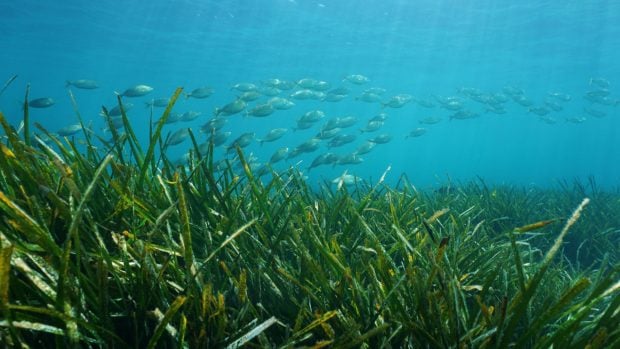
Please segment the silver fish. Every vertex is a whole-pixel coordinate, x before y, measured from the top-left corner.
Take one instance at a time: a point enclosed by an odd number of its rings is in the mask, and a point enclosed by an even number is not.
[[[160,108],[165,107],[169,104],[170,100],[169,98],[160,98],[158,99],[152,99],[149,101],[145,102],[145,104],[147,108],[152,107],[156,107]]]
[[[423,128],[417,128],[413,130],[404,138],[408,138],[419,137],[427,133],[427,129]]]
[[[308,112],[307,112],[298,119],[298,121],[308,123],[312,123],[317,121],[325,117],[325,113],[323,111],[317,110],[313,110]]]
[[[277,140],[284,136],[288,130],[289,129],[283,128],[277,128],[270,130],[262,139],[258,140],[261,145],[265,142],[272,142]]]
[[[431,117],[427,117],[420,120],[419,121],[420,124],[424,124],[429,125],[436,124],[442,121],[442,119],[441,117],[433,116],[429,116]]]
[[[246,111],[246,115],[250,116],[259,117],[265,117],[271,115],[275,110],[271,103],[265,103],[264,104],[260,104],[255,106],[251,109]]]
[[[182,114],[181,117],[180,121],[189,122],[194,120],[203,113],[199,112],[193,111],[189,111]]]
[[[392,136],[388,134],[382,134],[368,140],[374,143],[380,144],[384,144],[389,142],[392,140]]]
[[[337,147],[339,147],[352,142],[357,138],[356,135],[352,134],[340,134],[331,139],[328,143],[328,148]]]
[[[108,110],[108,115],[111,116],[120,116],[121,114],[121,109],[118,105],[112,108],[113,109]],[[125,111],[126,112],[133,108],[134,105],[131,103],[123,103],[123,107]]]
[[[255,84],[251,83],[237,83],[239,84],[235,84],[231,89],[234,89],[243,92],[256,91],[259,89],[258,88]]]
[[[67,80],[66,83],[65,87],[68,87],[73,86],[80,89],[97,89],[99,86],[98,82],[94,80],[80,79],[78,80]]]
[[[376,121],[369,121],[365,127],[359,130],[363,133],[364,132],[373,132],[379,130],[384,124],[384,122],[382,121],[378,121],[374,120]]]
[[[189,136],[189,128],[184,128],[176,131],[171,134],[168,140],[168,145],[177,145],[183,143]]]
[[[270,99],[269,99],[267,103],[271,104],[275,109],[280,110],[286,110],[290,109],[295,106],[295,103],[285,98],[281,97],[274,97]]]
[[[152,87],[146,85],[140,84],[141,85],[136,85],[131,87],[127,89],[122,93],[120,94],[118,92],[116,93],[120,95],[126,97],[140,97],[146,95],[154,90]]]
[[[246,102],[241,99],[237,99],[227,104],[221,108],[216,108],[215,111],[215,116],[224,115],[224,116],[228,116],[236,114],[240,112],[246,108]]]
[[[44,98],[39,98],[29,101],[28,105],[33,108],[47,108],[52,106],[55,104],[55,100],[49,97],[42,97]]]
[[[62,137],[69,136],[73,135],[81,131],[82,131],[82,126],[79,124],[72,124],[74,125],[69,125],[62,128],[57,131],[57,134]]]
[[[184,95],[186,98],[190,98],[203,99],[210,97],[214,92],[214,89],[209,87],[200,87],[193,90],[189,93]]]
[[[361,85],[370,82],[369,78],[363,75],[357,74],[349,74],[351,75],[346,75],[343,81],[346,81],[357,85]]]
[[[274,164],[286,158],[288,151],[289,153],[289,148],[287,147],[282,147],[277,150],[274,153],[271,157],[270,159],[270,163]]]

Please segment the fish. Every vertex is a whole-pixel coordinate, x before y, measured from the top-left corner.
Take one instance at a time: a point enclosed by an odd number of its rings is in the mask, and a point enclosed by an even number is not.
[[[543,106],[539,106],[541,107],[530,107],[528,110],[528,111],[540,116],[548,115],[546,114],[550,113],[550,111],[549,109]]]
[[[464,105],[462,99],[458,97],[447,97],[435,96],[435,98],[440,105],[444,108],[449,110],[456,111],[460,110],[464,108]]]
[[[589,82],[590,85],[595,85],[602,88],[608,88],[610,87],[610,83],[607,79],[599,77],[595,78],[591,78]]]
[[[333,117],[326,121],[324,125],[321,127],[321,131],[328,131],[337,128],[340,121],[340,118],[338,117]]]
[[[369,78],[363,75],[359,74],[349,74],[344,77],[343,81],[345,81],[358,85],[367,84],[365,83],[371,82]]]
[[[177,112],[173,112],[171,113],[170,113],[168,118],[166,120],[165,124],[167,125],[176,123],[182,121],[183,115],[183,114]]]
[[[272,104],[268,103],[262,103],[264,104],[259,104],[255,106],[251,109],[246,111],[246,116],[263,117],[265,117],[271,115],[275,110],[275,109]]]
[[[42,97],[44,98],[40,98],[34,99],[28,102],[28,106],[32,107],[33,108],[47,108],[52,106],[55,104],[55,100],[53,98],[47,97]]]
[[[334,164],[338,161],[339,157],[335,154],[331,153],[328,152],[320,155],[315,158],[310,165],[307,170],[309,171],[313,168],[323,165],[329,165]]]
[[[214,117],[201,126],[200,131],[204,133],[211,133],[212,129],[217,131],[218,130],[225,126],[228,121],[226,118],[220,117]]]
[[[384,144],[389,142],[392,140],[392,136],[388,134],[382,134],[368,140],[370,141],[377,144]]]
[[[563,110],[563,106],[558,103],[558,102],[551,100],[547,99],[544,103],[546,107],[547,107],[553,110],[554,111],[559,111]]]
[[[315,125],[314,124],[313,122],[306,122],[298,120],[297,119],[296,125],[297,126],[293,128],[294,131],[308,129]]]
[[[348,96],[346,95],[327,93],[324,98],[323,100],[329,102],[338,102],[346,98]]]
[[[350,92],[350,90],[348,87],[344,86],[340,86],[332,89],[328,91],[328,94],[339,95],[347,96]]]
[[[342,175],[332,180],[332,183],[337,185],[338,190],[339,189],[344,185],[349,186],[354,185],[359,182],[359,183],[363,182],[361,178],[354,175],[348,174],[346,170]]]
[[[328,82],[322,81],[316,79],[310,78],[304,78],[297,81],[297,85],[302,88],[305,89],[309,89],[317,91],[323,91],[328,90],[331,86]]]
[[[121,96],[128,97],[140,97],[148,94],[154,90],[153,88],[147,85],[140,84],[128,88],[122,93],[114,92],[117,94]]]
[[[64,127],[60,129],[56,132],[59,136],[63,137],[67,136],[71,136],[83,130],[83,129],[81,124],[72,124],[74,125],[69,125]]]
[[[260,86],[257,92],[264,96],[267,96],[271,97],[279,95],[281,92],[281,90],[275,87],[264,86]]]
[[[192,121],[199,117],[199,116],[203,114],[201,112],[193,111],[187,111],[181,115],[180,121],[187,122]]]
[[[545,116],[540,116],[539,119],[547,124],[556,124],[558,120],[552,117],[547,115]]]
[[[435,116],[430,116],[419,120],[420,125],[421,124],[432,125],[441,122],[443,119],[441,117]]]
[[[284,136],[288,130],[289,129],[283,128],[275,128],[271,130],[263,137],[264,138],[258,140],[261,145],[265,142],[272,142],[277,140]]]
[[[513,86],[506,86],[502,88],[503,93],[512,97],[520,95],[524,95],[524,90],[520,88]]]
[[[387,120],[387,113],[383,113],[383,112],[372,117],[369,121],[383,121],[383,122]]]
[[[267,103],[271,104],[275,109],[280,110],[286,110],[290,109],[295,106],[295,103],[285,98],[281,97],[273,97],[268,100]]]
[[[328,148],[337,147],[339,147],[352,142],[357,138],[357,136],[353,134],[340,134],[332,138],[328,143]]]
[[[108,115],[111,116],[120,116],[121,114],[121,109],[118,105],[108,110]],[[133,108],[134,105],[131,103],[123,103],[123,107],[125,111],[126,112]]]
[[[241,99],[237,99],[233,101],[220,108],[216,108],[214,113],[216,117],[217,116],[221,115],[228,116],[236,114],[242,111],[246,108],[247,105],[245,101]]]
[[[210,142],[213,142],[214,146],[219,146],[225,143],[228,138],[230,137],[231,133],[230,131],[227,131],[223,132],[216,132],[208,138]]]
[[[472,111],[466,110],[460,110],[450,115],[449,120],[456,119],[460,120],[471,119],[476,118],[480,116],[480,114]]]
[[[491,112],[495,114],[505,114],[507,113],[506,109],[502,106],[489,105],[485,110],[487,112]]]
[[[384,122],[382,121],[370,120],[365,127],[359,130],[363,133],[366,132],[373,132],[379,130],[384,124]]]
[[[295,148],[295,151],[302,153],[307,153],[315,151],[318,149],[321,142],[321,140],[316,138],[312,138],[299,145]]]
[[[293,89],[296,85],[297,84],[293,81],[288,81],[275,78],[274,79],[270,79],[263,81],[264,85],[276,88],[280,90],[289,90]]]
[[[321,129],[315,136],[314,138],[320,139],[323,140],[330,139],[336,136],[341,130],[340,128],[332,128],[334,129],[325,130]]]
[[[609,97],[597,96],[585,96],[584,98],[592,103],[601,104],[599,105],[614,106],[620,104],[620,101],[617,99],[613,99]]]
[[[227,147],[227,151],[234,150],[237,146],[241,148],[244,148],[251,144],[255,137],[255,133],[253,132],[247,132],[242,134],[238,137]]]
[[[158,99],[152,99],[149,101],[145,102],[145,106],[148,108],[153,107],[159,107],[157,108],[167,107],[170,101],[170,99],[168,98],[160,98]]]
[[[83,79],[79,79],[77,80],[67,80],[65,86],[66,87],[74,86],[75,87],[81,89],[95,89],[99,88],[99,84],[98,82],[94,80]]]
[[[526,97],[522,95],[513,95],[512,97],[513,101],[521,105],[521,106],[528,107],[532,106],[534,104],[531,100]]]
[[[359,155],[367,154],[368,153],[373,149],[375,148],[377,144],[373,142],[369,141],[365,141],[365,142],[360,144],[356,149],[354,153],[354,154]]]
[[[558,92],[551,92],[547,95],[553,98],[557,99],[561,101],[566,102],[571,100],[571,96],[569,94]]]
[[[378,87],[371,87],[366,89],[362,92],[367,93],[371,93],[381,95],[388,91],[384,88]]]
[[[413,130],[404,138],[410,138],[419,137],[427,133],[427,129],[423,128],[417,128]]]
[[[379,94],[364,91],[361,95],[355,98],[357,100],[369,103],[381,102],[381,95]]]
[[[386,102],[381,104],[383,107],[400,108],[411,101],[413,97],[407,94],[400,94],[392,97]]]
[[[419,106],[426,108],[433,108],[436,106],[435,103],[430,100],[426,99],[424,99],[416,98],[415,101]]]
[[[289,152],[289,148],[287,147],[282,147],[280,148],[274,152],[270,159],[270,163],[274,164],[284,159],[288,153]]]
[[[185,96],[186,99],[190,98],[203,99],[210,97],[214,92],[214,89],[210,87],[200,87],[193,90],[189,93],[186,93]]]
[[[584,122],[588,119],[582,116],[574,116],[576,117],[572,117],[566,118],[566,121],[569,122],[577,124],[579,124]]]
[[[599,89],[586,92],[584,98],[589,99],[587,98],[600,97],[605,97],[609,96],[611,92],[607,89],[603,88],[601,89]]]
[[[311,90],[312,89],[301,89],[303,90],[298,90],[289,95],[289,97],[298,100],[321,100],[325,99],[326,95],[324,92]]]
[[[346,116],[338,118],[337,125],[338,128],[345,128],[350,127],[354,125],[358,122],[358,118],[354,116]]]
[[[325,113],[323,111],[319,110],[313,110],[307,112],[301,116],[298,120],[298,121],[306,123],[312,123],[317,121],[325,117]]]
[[[172,133],[168,139],[167,145],[177,145],[183,143],[185,140],[189,138],[189,128],[182,128]]]
[[[230,88],[241,92],[257,91],[259,89],[258,88],[255,84],[251,83],[238,83]]]
[[[243,92],[242,94],[237,97],[247,102],[254,101],[262,97],[261,93],[260,93],[257,91],[246,91],[248,92]]]
[[[124,126],[124,124],[122,119],[123,118],[118,116],[114,117],[111,116],[110,119],[110,123],[113,128],[117,130],[123,128]],[[107,126],[105,129],[104,127],[104,132],[109,130],[109,128]]]
[[[606,116],[607,114],[606,112],[599,110],[597,110],[592,108],[584,107],[583,110],[586,114],[588,114],[597,118],[602,118]]]

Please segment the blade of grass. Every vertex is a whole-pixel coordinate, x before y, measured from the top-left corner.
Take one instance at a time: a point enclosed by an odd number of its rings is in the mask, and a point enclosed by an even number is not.
[[[232,343],[227,346],[226,349],[235,349],[240,348],[257,336],[259,335],[273,325],[273,324],[278,323],[283,326],[285,325],[281,323],[274,317],[269,318],[269,319],[258,325],[248,332],[243,335]]]
[[[506,327],[502,329],[501,339],[498,343],[498,347],[503,348],[508,347],[510,341],[518,323],[527,311],[529,303],[538,287],[544,275],[556,254],[562,245],[564,239],[570,228],[579,218],[583,210],[590,200],[586,197],[573,213],[553,245],[547,253],[539,269],[536,273],[529,281],[526,287],[526,291],[518,294],[509,307],[509,319]]]
[[[178,296],[168,309],[159,323],[155,329],[153,335],[148,342],[147,349],[153,349],[157,344],[161,336],[164,332],[167,326],[174,316],[184,304],[187,300],[187,297],[183,296]]]
[[[177,88],[174,93],[169,102],[164,112],[160,118],[158,122],[156,127],[155,132],[150,140],[148,149],[140,168],[140,173],[138,181],[138,187],[141,188],[146,177],[146,173],[151,165],[151,161],[153,160],[155,148],[157,143],[157,141],[160,137],[163,128],[169,116],[174,105],[177,100],[183,89],[181,88]]]

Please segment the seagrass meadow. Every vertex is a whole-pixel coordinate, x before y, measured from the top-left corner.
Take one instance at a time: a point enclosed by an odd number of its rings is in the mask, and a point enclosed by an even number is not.
[[[186,164],[176,165],[166,157],[167,144],[161,130],[181,90],[177,90],[158,122],[150,130],[148,145],[139,143],[124,112],[122,116],[126,133],[120,136],[112,126],[113,140],[104,142],[83,127],[83,145],[73,138],[59,137],[30,122],[25,102],[23,129],[15,130],[0,113],[4,136],[0,145],[0,340],[3,346],[27,348],[325,348],[620,348],[620,191],[598,189],[595,182],[562,182],[552,189],[535,189],[508,185],[488,186],[481,180],[429,191],[419,190],[403,176],[396,186],[359,181],[353,186],[311,188],[297,170],[253,172],[238,147],[239,170],[231,163],[221,171],[214,168],[213,145],[204,156],[190,130],[195,150]]]

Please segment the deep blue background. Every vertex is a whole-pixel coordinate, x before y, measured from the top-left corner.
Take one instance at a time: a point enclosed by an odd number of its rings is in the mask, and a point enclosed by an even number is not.
[[[440,185],[450,178],[461,182],[479,176],[490,182],[547,185],[560,180],[594,176],[600,185],[617,187],[620,182],[620,107],[600,106],[609,115],[600,119],[589,117],[582,125],[565,122],[566,118],[583,115],[583,107],[589,104],[582,98],[592,77],[602,77],[611,81],[612,98],[620,98],[620,1],[586,1],[473,1],[453,0],[429,1],[307,1],[303,0],[207,1],[6,1],[0,1],[0,84],[16,73],[20,76],[0,98],[0,109],[16,125],[21,117],[20,105],[27,83],[31,83],[31,98],[50,96],[58,101],[52,108],[32,110],[32,118],[53,130],[76,122],[64,84],[67,79],[97,79],[102,87],[92,91],[73,89],[84,117],[98,132],[104,124],[99,114],[101,105],[114,106],[115,93],[140,82],[156,88],[148,97],[130,100],[136,105],[129,115],[143,137],[147,135],[148,111],[141,105],[150,98],[168,97],[178,85],[190,90],[200,86],[212,86],[217,91],[210,99],[182,101],[175,107],[177,111],[198,110],[204,114],[192,124],[166,126],[170,132],[184,126],[198,127],[210,117],[214,108],[233,100],[237,93],[229,88],[237,82],[259,82],[270,77],[295,80],[310,76],[339,86],[345,74],[364,74],[372,80],[370,84],[353,88],[352,96],[338,103],[296,101],[297,107],[263,118],[230,117],[226,130],[233,132],[231,139],[246,131],[255,131],[259,137],[273,127],[293,127],[298,116],[311,109],[323,109],[328,116],[357,115],[363,122],[382,110],[379,105],[363,103],[352,99],[359,91],[372,86],[387,88],[387,95],[406,93],[421,97],[457,95],[458,87],[475,87],[488,92],[497,92],[507,85],[518,86],[539,105],[549,92],[558,91],[573,96],[562,112],[551,114],[560,122],[548,126],[521,106],[509,101],[506,115],[485,114],[474,120],[448,120],[449,111],[440,108],[424,109],[412,103],[400,109],[384,109],[390,116],[381,132],[393,134],[394,140],[363,156],[367,161],[357,166],[322,167],[311,171],[310,180],[331,179],[347,170],[364,178],[378,178],[388,165],[392,164],[391,180],[404,171],[417,186]],[[276,148],[283,145],[293,147],[315,135],[317,128],[288,134],[276,144],[252,145],[247,149],[266,162]],[[444,122],[431,126],[424,137],[404,140],[404,136],[425,116],[443,116]],[[327,148],[280,165],[279,169],[303,159],[302,169]],[[368,136],[362,134],[357,143],[334,151],[345,154]],[[175,158],[189,148],[188,142],[173,148]],[[479,104],[467,101],[468,108],[483,110]]]

